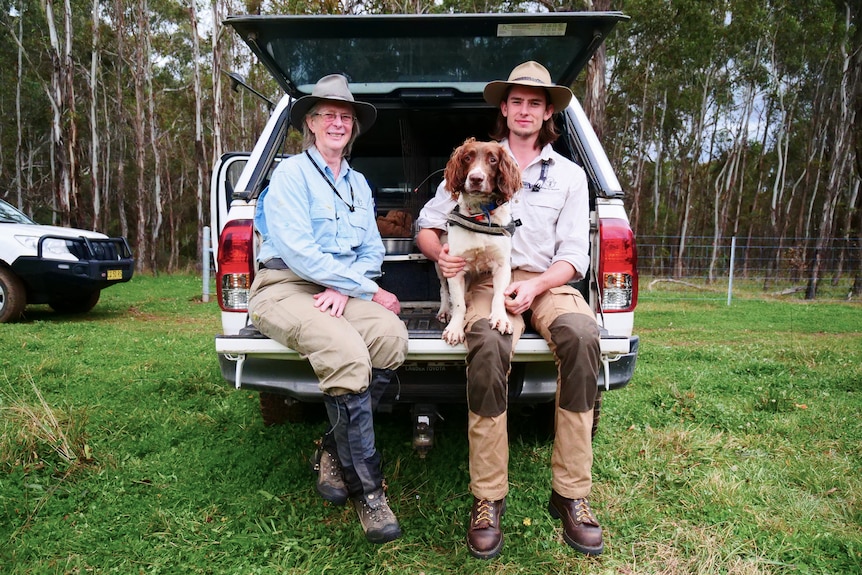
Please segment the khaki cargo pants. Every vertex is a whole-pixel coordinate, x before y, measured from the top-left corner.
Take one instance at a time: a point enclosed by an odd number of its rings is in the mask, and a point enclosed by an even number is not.
[[[374,302],[357,298],[350,298],[341,317],[335,317],[314,307],[314,294],[323,291],[322,287],[302,279],[292,271],[262,268],[258,271],[250,291],[249,310],[252,322],[264,335],[298,352],[309,361],[320,382],[320,389],[327,394],[361,393],[368,388],[372,368],[396,369],[404,362],[408,347],[408,335],[406,327],[397,315]]]
[[[553,488],[562,496],[575,499],[587,496],[591,489],[592,446],[591,435],[593,412],[600,361],[600,336],[593,312],[577,290],[566,285],[548,291],[534,301],[530,315],[532,325],[548,343],[555,356],[558,373],[555,403],[555,437],[551,462]],[[492,292],[491,277],[475,280],[467,292],[467,381],[470,490],[478,498],[499,500],[508,494],[507,386],[513,351],[525,327],[523,316],[515,317],[514,336],[505,336],[491,329],[488,321]],[[539,274],[514,269],[513,281],[527,280]]]

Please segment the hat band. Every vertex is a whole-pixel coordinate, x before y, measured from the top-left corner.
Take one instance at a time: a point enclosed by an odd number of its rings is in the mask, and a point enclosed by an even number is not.
[[[532,77],[524,76],[525,77],[520,77],[510,80],[510,82],[526,81],[530,81],[544,85],[548,84],[544,81],[540,79]]]

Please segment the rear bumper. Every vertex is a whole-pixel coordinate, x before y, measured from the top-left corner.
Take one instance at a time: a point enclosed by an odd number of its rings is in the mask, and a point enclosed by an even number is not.
[[[263,336],[252,337],[218,335],[215,340],[222,376],[237,387],[284,394],[301,401],[322,401],[323,396],[318,386],[318,380],[309,364],[295,352]],[[451,347],[439,340],[411,338],[407,361],[399,368],[397,382],[390,386],[391,400],[402,403],[460,403],[465,401],[465,350],[463,346]],[[526,337],[518,343],[509,383],[509,397],[512,402],[539,403],[553,401],[556,390],[556,367],[546,343],[539,337]],[[602,338],[603,363],[597,384],[600,390],[611,390],[623,387],[632,379],[637,357],[639,336]]]

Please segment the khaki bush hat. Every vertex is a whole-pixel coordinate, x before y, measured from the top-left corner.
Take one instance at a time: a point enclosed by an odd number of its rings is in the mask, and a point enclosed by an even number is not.
[[[355,100],[349,89],[346,77],[339,74],[332,74],[323,77],[315,85],[311,94],[300,98],[293,103],[290,114],[290,119],[293,126],[302,132],[303,119],[311,108],[320,101],[329,101],[352,104],[362,133],[367,131],[375,121],[377,113],[376,108],[371,104]]]
[[[573,96],[572,92],[568,87],[552,84],[550,74],[546,68],[537,62],[529,61],[514,67],[507,81],[492,81],[485,86],[483,94],[485,101],[495,106],[499,106],[508,88],[514,85],[545,88],[548,92],[555,113],[567,108]]]

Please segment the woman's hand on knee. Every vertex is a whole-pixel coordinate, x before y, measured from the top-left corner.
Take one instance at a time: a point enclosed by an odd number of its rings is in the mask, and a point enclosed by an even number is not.
[[[331,288],[327,288],[322,292],[313,295],[315,302],[314,306],[322,312],[329,311],[331,316],[336,317],[341,317],[349,297]]]

